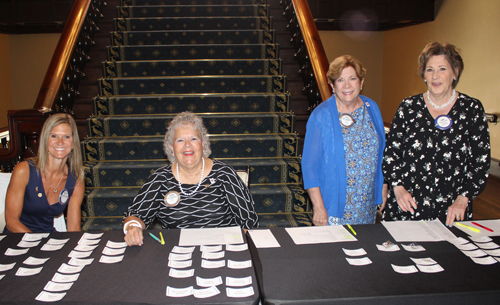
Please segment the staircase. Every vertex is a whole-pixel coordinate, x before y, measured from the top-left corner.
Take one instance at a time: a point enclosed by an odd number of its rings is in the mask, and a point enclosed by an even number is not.
[[[118,17],[113,20],[115,30],[110,33],[110,45],[106,48],[107,58],[102,64],[102,77],[98,79],[99,91],[93,102],[92,115],[87,119],[88,136],[82,143],[86,172],[86,198],[84,204],[83,230],[121,230],[122,216],[142,185],[153,171],[168,162],[162,150],[162,144],[167,124],[177,113],[188,110],[197,113],[202,117],[210,135],[212,153],[211,158],[220,159],[237,169],[251,167],[250,188],[260,220],[261,227],[312,225],[309,199],[303,189],[300,168],[300,139],[296,132],[296,116],[290,110],[292,99],[287,87],[287,78],[283,70],[290,70],[290,61],[280,60],[280,45],[276,43],[277,39],[271,7],[263,0],[122,0],[116,11]],[[275,8],[277,0],[270,0]]]

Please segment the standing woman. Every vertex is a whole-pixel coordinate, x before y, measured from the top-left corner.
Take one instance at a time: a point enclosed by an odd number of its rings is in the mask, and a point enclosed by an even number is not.
[[[427,92],[404,99],[395,114],[387,140],[383,169],[385,178],[390,190],[384,213],[384,220],[428,220],[439,219],[451,227],[455,220],[459,221],[472,219],[472,200],[484,190],[488,175],[490,163],[490,147],[489,132],[484,110],[480,101],[455,90],[464,67],[462,58],[454,45],[433,42],[426,45],[419,57],[419,75],[427,85]]]
[[[37,156],[17,164],[13,171],[10,183],[7,190],[5,214],[6,222],[5,233],[42,232],[50,232],[55,230],[53,224],[54,218],[60,215],[67,207],[67,231],[81,231],[81,206],[84,194],[84,173],[79,138],[75,121],[70,115],[62,113],[51,115],[45,122],[40,135],[40,144]]]
[[[376,206],[383,203],[383,177],[381,168],[385,141],[384,127],[380,111],[376,103],[367,97],[359,95],[363,84],[366,71],[358,60],[348,54],[337,58],[331,63],[327,75],[334,95],[314,109],[308,121],[302,163],[304,186],[308,193],[313,205],[313,224],[319,225],[374,224],[376,215]]]

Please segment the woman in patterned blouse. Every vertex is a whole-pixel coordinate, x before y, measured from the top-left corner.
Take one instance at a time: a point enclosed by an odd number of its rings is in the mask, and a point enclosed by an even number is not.
[[[222,162],[208,158],[211,152],[209,139],[201,118],[190,112],[183,112],[175,117],[170,123],[164,141],[164,149],[171,163],[156,170],[142,187],[131,206],[125,214],[124,225],[125,240],[128,245],[142,245],[143,239],[142,230],[149,227],[155,219],[159,220],[164,228],[192,228],[238,226],[248,229],[258,226],[258,218],[252,197],[247,187],[231,167]]]
[[[360,62],[349,54],[337,58],[331,63],[327,76],[334,95],[315,108],[308,121],[302,163],[304,186],[308,193],[313,205],[313,223],[319,225],[374,224],[376,215],[376,206],[383,203],[383,186],[382,161],[385,144],[385,135],[383,121],[377,104],[367,97],[359,95],[363,84],[366,71]]]
[[[419,75],[427,85],[428,92],[403,99],[395,115],[387,140],[383,168],[385,180],[389,185],[389,196],[384,212],[384,220],[428,220],[439,219],[451,227],[455,221],[472,219],[472,202],[484,189],[488,175],[490,163],[490,146],[488,126],[483,107],[480,101],[455,90],[463,70],[463,62],[456,46],[434,42],[428,44],[423,50],[419,58]]]

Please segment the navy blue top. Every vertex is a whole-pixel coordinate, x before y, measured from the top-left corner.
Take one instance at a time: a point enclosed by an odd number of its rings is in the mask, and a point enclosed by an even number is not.
[[[40,173],[36,168],[33,162],[29,160],[30,175],[28,183],[25,190],[24,202],[20,220],[25,226],[33,232],[50,232],[55,231],[53,223],[55,217],[63,213],[67,206],[76,184],[76,180],[71,174],[69,170],[67,180],[64,189],[61,190],[59,194],[59,202],[50,205],[45,194],[44,188]],[[10,233],[5,226],[4,233]]]

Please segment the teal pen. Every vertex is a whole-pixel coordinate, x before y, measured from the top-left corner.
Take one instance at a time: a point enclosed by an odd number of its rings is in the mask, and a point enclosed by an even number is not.
[[[160,243],[161,243],[161,240],[155,236],[155,235],[150,232],[149,231],[149,235],[155,240]]]

